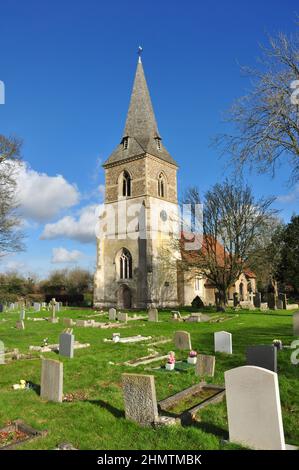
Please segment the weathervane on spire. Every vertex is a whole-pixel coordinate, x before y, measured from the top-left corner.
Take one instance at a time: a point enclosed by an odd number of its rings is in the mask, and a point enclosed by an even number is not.
[[[140,45],[138,48],[138,50],[139,62],[141,62],[141,55],[143,51],[143,49]]]

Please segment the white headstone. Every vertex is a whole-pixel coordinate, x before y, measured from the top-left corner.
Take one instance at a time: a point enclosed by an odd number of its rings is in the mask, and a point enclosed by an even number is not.
[[[222,332],[215,332],[214,335],[214,342],[215,352],[221,352],[229,354],[232,354],[232,334],[224,331],[220,331]]]
[[[299,336],[299,312],[296,312],[293,316],[293,332],[295,336]]]
[[[117,317],[117,313],[115,308],[110,308],[108,312],[109,318],[109,320],[114,321],[115,321]]]
[[[230,441],[257,450],[285,450],[285,444],[279,391],[278,378],[276,373],[256,366],[243,366],[225,372],[225,381],[229,434]]]

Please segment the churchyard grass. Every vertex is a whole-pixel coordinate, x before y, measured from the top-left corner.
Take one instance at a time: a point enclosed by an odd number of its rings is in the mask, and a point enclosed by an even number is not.
[[[232,333],[233,355],[216,354],[215,376],[206,380],[217,385],[224,385],[224,371],[246,364],[245,353],[247,345],[271,344],[274,339],[280,339],[289,346],[294,339],[292,328],[292,311],[281,310],[264,312],[252,311],[229,311],[219,314],[213,313],[212,308],[205,311],[213,317],[227,319],[221,323],[185,323],[172,321],[170,312],[159,310],[159,323],[143,320],[129,321],[125,328],[100,329],[96,328],[73,327],[74,338],[81,343],[91,343],[89,348],[75,350],[73,359],[62,357],[53,352],[42,354],[46,358],[58,359],[64,363],[64,393],[71,401],[60,403],[51,403],[42,400],[39,395],[41,368],[40,353],[36,353],[37,359],[17,360],[0,366],[0,427],[16,419],[21,419],[38,430],[48,429],[47,436],[22,445],[19,449],[52,449],[62,442],[69,442],[79,449],[232,449],[240,446],[224,442],[228,437],[228,432],[225,402],[210,405],[200,411],[200,418],[190,426],[163,427],[158,429],[142,427],[125,419],[120,375],[125,372],[151,374],[155,376],[157,399],[161,400],[198,382],[200,378],[195,375],[194,368],[190,367],[180,372],[167,372],[159,367],[159,361],[133,368],[118,364],[129,360],[149,355],[151,347],[163,355],[174,349],[177,360],[187,359],[187,351],[175,350],[173,342],[150,347],[146,344],[165,337],[172,339],[176,330],[190,331],[193,349],[204,354],[214,354],[214,332],[224,330]],[[18,312],[3,313],[0,317],[0,338],[8,349],[19,348],[20,352],[28,353],[30,345],[41,346],[43,338],[48,338],[49,344],[58,343],[60,334],[64,328],[61,318],[83,319],[93,311],[68,308],[58,313],[61,323],[53,324],[43,321],[25,320],[25,330],[14,329],[19,316]],[[278,372],[285,436],[288,443],[299,446],[299,367],[290,363],[291,349],[278,350]],[[152,336],[152,340],[146,342],[126,344],[103,342],[104,338],[111,338],[113,332],[120,332],[122,337],[135,335]],[[13,383],[19,383],[21,378],[35,385],[31,390],[12,390]],[[48,312],[30,312],[25,317],[49,316]],[[104,317],[94,317],[96,321],[108,321],[108,314]],[[180,309],[182,315],[188,314],[186,310]]]

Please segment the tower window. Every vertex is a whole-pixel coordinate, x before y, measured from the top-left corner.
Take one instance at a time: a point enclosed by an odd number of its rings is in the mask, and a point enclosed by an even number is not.
[[[194,287],[196,292],[200,291],[200,277],[198,276],[196,276],[195,279]]]
[[[123,175],[122,188],[122,195],[125,196],[131,196],[131,178],[128,172],[124,171]]]
[[[124,137],[123,142],[123,149],[126,150],[128,149],[129,142],[129,138],[128,137]]]
[[[166,197],[165,196],[165,182],[162,172],[159,176],[158,181],[158,196],[162,198]]]
[[[161,142],[159,138],[156,139],[157,145],[157,149],[160,150],[161,148]]]
[[[120,278],[123,279],[131,279],[132,277],[132,257],[130,253],[127,249],[123,249],[119,259],[120,265]]]

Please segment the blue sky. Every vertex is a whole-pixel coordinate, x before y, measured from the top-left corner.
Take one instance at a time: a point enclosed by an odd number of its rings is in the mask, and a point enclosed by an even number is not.
[[[220,159],[215,149],[210,146],[211,137],[225,129],[221,116],[233,100],[247,91],[250,82],[240,74],[240,64],[254,65],[259,54],[259,43],[267,42],[267,34],[296,31],[295,21],[299,3],[295,1],[219,0],[211,2],[169,0],[159,1],[113,0],[109,2],[93,0],[42,0],[11,1],[1,2],[0,31],[1,56],[0,77],[6,88],[6,103],[0,106],[0,133],[20,136],[23,140],[23,157],[26,164],[20,176],[20,195],[27,236],[25,253],[7,257],[1,261],[0,270],[19,268],[23,273],[36,272],[42,276],[52,269],[77,265],[95,269],[95,246],[88,230],[96,206],[102,202],[104,176],[101,165],[121,138],[137,61],[137,48],[140,43],[144,48],[143,63],[161,135],[167,148],[179,164],[179,191],[183,192],[189,185],[197,185],[202,193],[229,174],[226,159]],[[288,187],[289,171],[287,165],[282,165],[274,180],[268,175],[247,174],[247,180],[253,186],[256,196],[274,195],[280,197],[275,204],[286,222],[298,209],[299,187]]]

